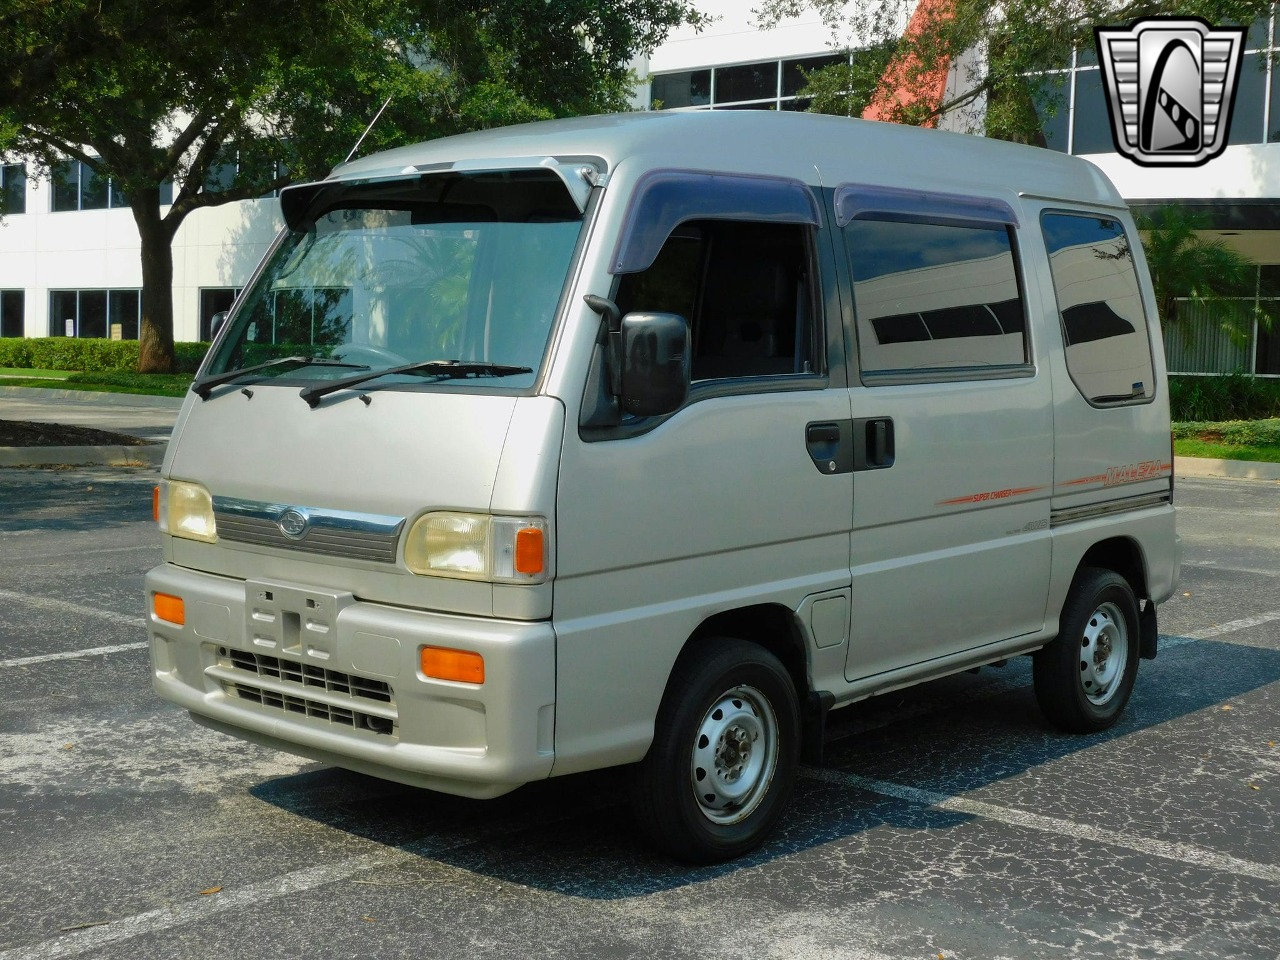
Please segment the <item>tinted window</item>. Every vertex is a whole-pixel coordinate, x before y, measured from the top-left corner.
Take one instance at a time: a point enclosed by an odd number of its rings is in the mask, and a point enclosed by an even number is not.
[[[24,322],[25,292],[21,290],[5,290],[0,292],[0,337],[24,337]]]
[[[778,65],[776,61],[730,67],[723,67],[716,70],[714,102],[718,104],[772,98],[777,97]]]
[[[621,275],[615,301],[623,312],[675,312],[690,321],[693,381],[806,373],[813,369],[811,349],[813,305],[806,225],[700,220],[680,225],[671,233],[648,270]]]
[[[1025,314],[1018,284],[1010,228],[1005,226],[955,225],[856,218],[844,228],[853,278],[859,349],[863,374],[920,372],[926,379],[931,371],[980,370],[1026,364]]]
[[[1073,133],[1072,152],[1076,154],[1090,154],[1116,151],[1101,71],[1095,68],[1076,72],[1076,96],[1073,114]]]
[[[1048,251],[1066,349],[1067,365],[1073,380],[1085,398],[1096,404],[1148,399],[1154,395],[1153,371],[1144,310],[1129,239],[1118,221],[1105,217],[1053,213],[1042,215],[1042,227]]]
[[[651,106],[655,108],[672,108],[705,105],[710,103],[711,95],[711,70],[706,70],[651,76]]]
[[[1258,54],[1248,54],[1243,57],[1237,80],[1234,105],[1228,130],[1228,144],[1260,143],[1264,141],[1263,131],[1265,102],[1266,72],[1266,58]]]
[[[25,213],[26,207],[26,170],[24,164],[6,164],[0,166],[0,214],[18,214]]]

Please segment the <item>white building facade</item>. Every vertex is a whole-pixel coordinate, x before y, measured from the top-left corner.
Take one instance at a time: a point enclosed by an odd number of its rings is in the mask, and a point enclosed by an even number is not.
[[[1082,155],[1102,168],[1136,209],[1154,209],[1173,201],[1196,209],[1206,216],[1210,236],[1222,239],[1260,264],[1253,297],[1280,311],[1280,70],[1267,53],[1280,47],[1280,30],[1271,18],[1251,26],[1226,151],[1201,168],[1143,168],[1113,150],[1100,70],[1092,50],[1080,51],[1071,69],[1048,75],[1045,83],[1062,94],[1064,107],[1043,122],[1048,148]],[[0,168],[0,187],[9,211],[0,222],[0,336],[79,336],[137,338],[141,275],[137,233],[129,210],[106,184],[71,165],[57,184],[34,180],[18,162]],[[834,46],[855,46],[848,37],[834,37],[815,12],[787,19],[771,30],[760,30],[748,5],[736,0],[700,0],[699,8],[717,18],[700,32],[682,28],[634,67],[642,81],[634,101],[638,109],[745,109],[804,110],[808,105],[803,72],[841,59]],[[175,339],[183,342],[209,338],[211,316],[229,305],[280,227],[276,200],[263,199],[198,210],[185,220],[173,243]],[[1246,345],[1210,328],[1193,351],[1181,342],[1170,342],[1171,368],[1197,372],[1251,372],[1280,376],[1280,323],[1273,333],[1257,329]]]

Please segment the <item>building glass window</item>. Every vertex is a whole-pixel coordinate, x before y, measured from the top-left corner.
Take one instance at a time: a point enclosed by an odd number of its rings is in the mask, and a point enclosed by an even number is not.
[[[51,211],[58,212],[85,210],[95,210],[128,207],[128,200],[124,193],[110,178],[98,173],[78,160],[65,160],[55,165],[52,170]],[[161,188],[161,203],[172,203],[172,184],[164,184]]]
[[[26,171],[25,164],[1,164],[0,169],[0,215],[22,214],[26,212]]]
[[[651,106],[655,109],[669,109],[694,106],[703,106],[711,103],[711,69],[659,75],[651,77]]]
[[[50,291],[50,335],[86,338],[99,338],[119,340],[138,340],[141,296],[138,289],[118,290],[72,290]]]
[[[776,99],[778,92],[778,61],[717,68],[715,73],[713,102],[717,104]]]
[[[782,66],[782,97],[794,97],[807,87],[809,81],[804,74],[811,73],[822,68],[845,62],[845,57],[841,55],[831,55],[783,61]]]
[[[1091,404],[1100,405],[1145,401],[1154,396],[1154,381],[1147,325],[1129,239],[1118,221],[1106,217],[1046,212],[1041,219],[1061,321],[1068,370],[1079,391]]]
[[[1069,150],[1070,96],[1073,73],[1067,72],[1049,74],[1034,80],[1032,84],[1032,99],[1036,109],[1047,148],[1063,152]]]
[[[803,73],[846,61],[845,55],[836,54],[784,60],[774,60],[651,76],[651,109],[673,109],[710,106],[714,109],[761,109],[806,110],[812,99],[797,96],[809,83]]]
[[[25,294],[24,290],[1,290],[0,295],[0,337],[22,337],[26,334],[24,328]]]
[[[1237,78],[1235,97],[1227,139],[1227,144],[1253,144],[1263,142],[1265,101],[1267,80],[1267,56],[1260,54],[1245,54]]]
[[[1077,70],[1075,77],[1075,96],[1072,129],[1072,152],[1077,155],[1084,154],[1116,152],[1104,85],[1100,69]]]

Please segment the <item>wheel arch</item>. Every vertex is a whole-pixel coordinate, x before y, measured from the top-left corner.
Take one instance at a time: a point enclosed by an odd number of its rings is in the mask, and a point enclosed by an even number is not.
[[[720,637],[732,637],[753,643],[771,652],[783,665],[791,678],[800,701],[804,703],[810,689],[805,634],[793,610],[780,603],[763,603],[722,611],[705,618],[688,638],[684,650]]]
[[[1116,536],[1096,543],[1087,550],[1077,566],[1075,574],[1077,578],[1083,569],[1091,567],[1111,570],[1123,577],[1129,584],[1135,598],[1141,601],[1150,599],[1146,558],[1139,543],[1133,538],[1125,536]]]

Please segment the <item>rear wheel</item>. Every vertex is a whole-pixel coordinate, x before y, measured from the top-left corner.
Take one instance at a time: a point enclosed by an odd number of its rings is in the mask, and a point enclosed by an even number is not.
[[[776,657],[759,646],[733,638],[701,642],[680,658],[656,718],[654,743],[636,771],[632,801],[640,822],[656,845],[675,858],[695,863],[713,863],[739,856],[759,845],[779,819],[795,779],[800,745],[800,718],[796,692],[790,676]]]
[[[1062,611],[1059,637],[1034,655],[1033,677],[1039,706],[1051,723],[1069,732],[1088,733],[1111,727],[1125,707],[1133,689],[1138,663],[1140,634],[1137,602],[1127,581],[1113,571],[1085,567],[1078,574]]]

